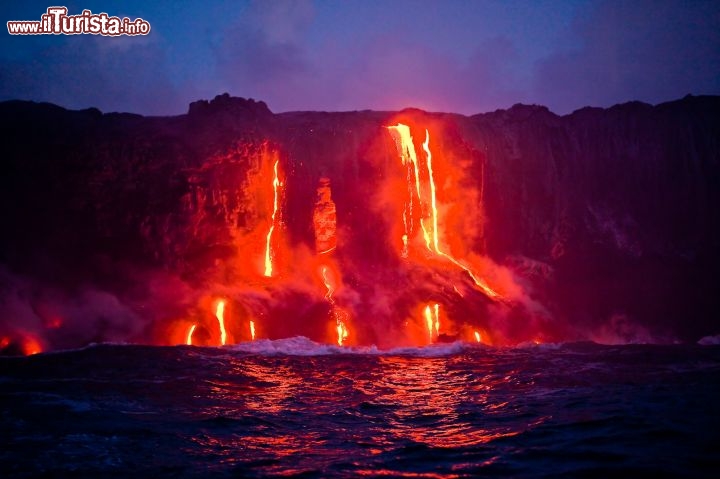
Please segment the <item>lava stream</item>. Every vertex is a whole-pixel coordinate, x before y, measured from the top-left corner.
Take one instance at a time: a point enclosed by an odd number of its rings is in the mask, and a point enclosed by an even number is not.
[[[187,334],[186,343],[188,345],[192,345],[192,337],[195,330],[197,326],[196,324],[193,324],[190,328]]]
[[[449,254],[440,250],[438,236],[438,216],[436,204],[436,191],[432,166],[432,155],[429,146],[430,139],[428,130],[426,128],[426,139],[423,144],[423,148],[427,156],[427,166],[429,177],[431,193],[431,203],[433,223],[433,245],[436,253],[446,258],[459,267],[467,272],[478,287],[487,295],[491,298],[498,300],[503,298],[479,278],[466,266],[461,263]]]
[[[256,336],[255,325],[254,321],[250,320],[249,323],[249,327],[251,336],[251,340],[253,340],[254,341]]]
[[[274,178],[272,183],[274,192],[274,197],[273,212],[271,218],[271,225],[266,238],[265,267],[264,275],[267,277],[271,277],[273,273],[273,268],[271,256],[271,239],[275,227],[277,211],[278,211],[278,188],[280,185],[278,174],[278,166],[279,160],[276,160],[274,164]]]
[[[344,341],[347,339],[349,333],[347,328],[341,318],[336,316],[336,322],[337,340],[338,346],[342,346]]]
[[[334,304],[334,300],[332,297],[334,290],[329,280],[327,273],[327,266],[322,266],[321,271],[323,282],[327,290],[325,297],[330,303],[330,304]]]
[[[413,170],[408,172],[408,182],[410,182],[410,176],[414,177],[415,190],[417,194],[418,201],[422,204],[422,199],[417,157],[412,137],[410,133],[410,128],[406,125],[399,123],[396,125],[387,127],[391,132],[396,132],[397,136],[396,143],[399,139],[399,145],[401,160],[403,165],[410,163]],[[406,204],[406,208],[403,214],[403,219],[405,226],[405,234],[403,238],[403,244],[407,246],[407,237],[412,234],[413,202],[413,195],[410,195],[410,199]],[[420,208],[420,224],[423,232],[423,236],[428,250],[432,251],[431,246],[431,238],[430,234],[425,226],[422,216],[422,208]],[[406,250],[403,255],[406,256]]]
[[[432,234],[428,231],[421,213],[419,220],[423,233],[426,245],[428,250],[445,258],[455,265],[467,272],[477,287],[483,291],[490,298],[496,300],[503,300],[502,296],[495,291],[481,279],[469,268],[449,254],[441,250],[439,246],[439,225],[436,194],[436,188],[432,163],[432,155],[429,144],[430,140],[429,132],[426,128],[426,137],[422,146],[426,154],[426,166],[428,174],[430,188],[430,203],[432,215]],[[413,139],[410,133],[410,128],[406,125],[399,123],[397,125],[387,127],[391,132],[395,132],[396,142],[398,144],[403,164],[412,163],[414,170],[415,187],[418,198],[422,206],[422,195],[418,170],[418,164]],[[407,257],[407,249],[408,222],[406,216],[408,212],[407,207],[403,215],[403,219],[405,226],[405,235],[403,239],[404,248],[402,256]],[[412,209],[409,212],[412,224]]]
[[[425,321],[426,319],[426,325],[428,332],[429,342],[432,343],[433,335],[433,325],[432,316],[431,312],[430,305],[427,305],[424,311]]]
[[[333,298],[333,294],[335,290],[331,278],[328,274],[328,270],[327,266],[321,266],[321,273],[323,282],[327,290],[325,297],[330,304],[332,313],[336,323],[337,343],[341,347],[350,334],[343,316],[347,314],[340,308],[337,307]]]
[[[479,332],[475,330],[474,335],[476,342],[480,343],[481,341],[481,336]]]
[[[440,253],[438,242],[439,244],[438,235],[438,217],[436,203],[436,190],[432,166],[432,155],[429,146],[429,141],[430,139],[428,130],[426,128],[426,138],[423,144],[423,148],[426,153],[427,163],[427,168],[429,177],[431,196],[432,224],[432,234],[433,246],[436,252]]]
[[[219,300],[217,305],[216,312],[216,317],[219,323],[220,330],[221,336],[221,345],[226,345],[227,336],[225,327],[224,316],[225,300]]]

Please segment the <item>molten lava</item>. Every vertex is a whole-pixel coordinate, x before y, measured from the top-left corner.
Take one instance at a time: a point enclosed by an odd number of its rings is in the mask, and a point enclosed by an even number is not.
[[[34,337],[27,335],[21,343],[21,348],[24,355],[33,355],[41,353],[43,349],[39,341]]]
[[[344,342],[348,337],[349,333],[346,326],[344,322],[339,315],[336,317],[337,327],[336,325],[337,337],[337,345],[342,346]]]
[[[436,190],[432,166],[432,155],[429,146],[429,141],[430,139],[428,130],[426,128],[426,138],[423,144],[423,148],[426,153],[427,163],[427,168],[429,177],[431,196],[432,226],[432,233],[433,245],[435,252],[440,253],[438,243],[438,218],[436,202]]]
[[[431,203],[433,223],[433,245],[436,253],[444,257],[468,273],[478,287],[488,296],[493,299],[502,299],[500,295],[492,289],[483,281],[476,276],[472,271],[449,254],[441,251],[438,245],[438,226],[436,200],[436,192],[432,166],[432,155],[429,146],[430,137],[427,129],[426,132],[426,139],[423,145],[423,148],[427,156],[427,166],[431,190]]]
[[[327,267],[333,262],[330,257],[337,247],[337,219],[336,206],[332,199],[330,180],[326,178],[321,178],[317,190],[317,198],[314,209],[313,218],[316,252],[321,257],[320,274],[326,290],[325,299],[331,304],[331,313],[334,319],[337,345],[342,346],[349,335],[347,323],[347,313],[337,305],[333,297],[336,287],[335,283],[337,271]]]
[[[432,163],[432,154],[429,146],[430,142],[429,130],[425,129],[426,137],[422,146],[426,156],[426,165],[430,194],[430,206],[432,223],[431,232],[426,227],[422,213],[423,199],[421,184],[418,172],[418,161],[409,126],[399,123],[394,126],[387,127],[394,139],[403,164],[413,164],[412,176],[408,170],[408,183],[413,175],[414,182],[421,213],[419,219],[427,249],[431,252],[443,257],[455,265],[467,272],[477,287],[493,300],[503,300],[502,296],[492,289],[485,281],[480,278],[469,268],[449,254],[441,250],[439,244],[439,224],[436,194],[436,188]],[[412,224],[413,214],[412,204],[415,196],[411,194],[404,211],[403,216],[405,231],[403,238],[403,248],[402,256],[407,258],[407,238],[411,231],[408,225]]]
[[[428,304],[424,309],[424,316],[426,327],[428,334],[429,341],[431,344],[435,338],[436,340],[439,336],[439,329],[440,325],[439,318],[439,304],[432,305]]]
[[[362,142],[359,150],[339,159],[324,156],[299,158],[308,151],[302,143],[284,156],[267,142],[242,150],[212,166],[213,173],[204,169],[193,172],[192,195],[184,197],[181,213],[189,215],[156,253],[169,262],[177,253],[184,277],[168,290],[191,294],[162,294],[162,298],[197,298],[197,303],[164,319],[171,324],[152,331],[165,344],[225,346],[241,340],[298,335],[342,346],[371,340],[382,347],[403,343],[423,345],[456,337],[488,344],[505,341],[495,329],[482,329],[503,305],[488,304],[483,295],[493,300],[503,299],[484,279],[499,287],[504,296],[515,297],[495,270],[470,256],[479,234],[474,231],[483,211],[473,195],[474,187],[459,171],[464,167],[475,174],[476,157],[466,163],[449,161],[458,150],[441,150],[436,133],[432,140],[428,129],[394,122],[394,126],[376,127],[372,141]],[[47,342],[0,338],[0,349],[38,352],[65,334],[64,330],[48,336]],[[174,213],[143,233],[149,242],[175,222]],[[64,328],[62,318],[53,311],[43,315],[46,329]],[[402,329],[391,323],[405,320],[411,327]],[[479,323],[473,326],[453,324],[464,319]],[[286,178],[293,178],[290,189],[285,189]],[[440,303],[444,317],[440,334]],[[414,144],[424,130],[423,143]]]
[[[187,335],[186,342],[187,345],[192,345],[192,337],[195,330],[197,326],[198,325],[194,324],[189,328]]]
[[[422,213],[422,198],[417,157],[415,148],[409,126],[399,123],[397,125],[387,127],[394,139],[403,165],[407,165],[408,193],[408,198],[405,203],[405,209],[403,213],[403,220],[405,229],[405,233],[402,238],[405,249],[407,247],[407,239],[412,236],[412,229],[414,214],[414,210],[413,205],[415,201],[415,194],[417,194],[417,201],[419,202],[420,216],[419,220],[427,248],[431,251],[431,237],[424,224]],[[407,257],[407,249],[403,250],[403,257]],[[412,191],[412,184],[414,181],[415,192]]]
[[[331,304],[335,304],[333,299],[332,296],[334,292],[334,288],[330,282],[328,275],[328,268],[325,266],[321,266],[321,273],[323,282],[327,290],[325,297]]]
[[[428,331],[429,342],[433,342],[433,321],[430,304],[425,307],[424,314],[426,322],[426,326]]]
[[[216,317],[219,323],[220,333],[221,345],[225,345],[227,340],[227,335],[225,327],[224,313],[225,307],[225,300],[219,300],[217,304],[216,311]]]
[[[273,167],[274,173],[274,177],[272,182],[274,194],[273,212],[271,218],[271,224],[266,238],[265,259],[265,268],[264,275],[267,277],[271,277],[273,273],[271,246],[272,235],[276,225],[276,217],[278,210],[278,191],[280,184],[278,173],[278,168],[279,160],[276,160]]]
[[[342,346],[350,334],[347,325],[347,313],[337,306],[333,297],[335,289],[331,275],[330,276],[328,266],[321,266],[321,273],[322,279],[327,291],[325,297],[331,306],[331,312],[335,320],[335,328],[337,335],[337,345]]]

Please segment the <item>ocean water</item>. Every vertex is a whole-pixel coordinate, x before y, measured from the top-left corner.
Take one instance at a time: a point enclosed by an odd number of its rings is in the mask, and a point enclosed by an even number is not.
[[[74,351],[0,359],[0,477],[154,477],[411,477],[720,477],[720,346],[602,346],[590,343],[494,348],[460,343],[382,352],[372,348],[343,349],[294,338],[217,348],[98,345]]]

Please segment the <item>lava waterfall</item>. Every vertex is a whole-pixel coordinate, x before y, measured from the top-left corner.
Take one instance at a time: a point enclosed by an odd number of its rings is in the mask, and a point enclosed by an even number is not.
[[[0,103],[0,122],[5,133],[0,170],[0,353],[26,354],[105,341],[166,345],[221,346],[256,340],[301,336],[341,347],[373,344],[382,348],[459,341],[496,345],[587,339],[605,343],[693,340],[716,332],[720,265],[720,167],[720,97],[691,97],[655,106],[634,102],[606,109],[586,108],[560,118],[543,107],[521,105],[471,117],[410,109],[399,112],[271,112],[264,103],[221,95],[210,101],[194,102],[186,115],[167,117],[65,110],[54,105],[15,101]]]

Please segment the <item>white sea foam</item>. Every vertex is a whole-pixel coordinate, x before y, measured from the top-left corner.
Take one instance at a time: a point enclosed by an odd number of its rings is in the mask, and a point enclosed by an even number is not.
[[[707,346],[710,345],[720,345],[720,335],[716,335],[714,336],[708,336],[701,338],[698,342],[698,344]]]
[[[228,347],[234,351],[253,354],[270,355],[312,356],[349,354],[362,355],[401,355],[423,357],[438,357],[456,354],[469,349],[476,349],[484,346],[458,341],[451,343],[435,344],[419,347],[401,347],[384,350],[374,345],[368,346],[342,346],[318,343],[302,336],[274,340],[262,339],[238,344]]]

